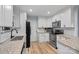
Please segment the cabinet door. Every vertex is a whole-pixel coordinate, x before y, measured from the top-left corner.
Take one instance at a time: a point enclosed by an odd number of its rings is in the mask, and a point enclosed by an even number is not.
[[[2,9],[0,5],[0,26],[1,26],[1,22],[2,10],[1,9]]]
[[[14,27],[20,27],[20,8],[18,8],[14,6],[13,9],[13,15]]]
[[[14,27],[20,27],[20,19],[18,15],[14,15],[14,19],[13,17],[14,23]]]
[[[3,42],[7,39],[5,34],[1,34],[1,38],[0,42]]]
[[[12,27],[12,23],[13,15],[13,7],[9,5],[5,5],[4,7],[3,5],[3,9],[4,19],[4,26],[8,26]]]
[[[0,34],[0,43],[1,41],[1,32]]]
[[[3,26],[4,24],[3,13],[3,8],[1,4],[0,7],[0,26]]]
[[[10,39],[11,33],[12,32],[9,32],[1,34],[0,38],[0,42],[3,42],[9,39]]]
[[[49,41],[49,33],[45,33],[44,35],[45,39],[45,41]]]
[[[13,7],[8,5],[4,5],[3,7],[1,4],[0,9],[0,26],[10,26],[11,28],[12,24],[13,14]]]
[[[6,32],[6,38],[9,39],[10,39],[11,33],[12,32],[8,32],[7,34]]]
[[[49,41],[49,33],[40,33],[39,36],[39,42],[45,42]]]
[[[68,27],[72,27],[71,24],[71,10],[69,9],[59,15],[61,16],[60,20],[61,18],[61,27],[65,27],[63,26]]]
[[[39,42],[44,42],[45,39],[44,34],[45,33],[40,33],[39,36]]]

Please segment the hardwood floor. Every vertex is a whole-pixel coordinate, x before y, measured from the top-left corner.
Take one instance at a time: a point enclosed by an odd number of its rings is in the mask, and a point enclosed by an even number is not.
[[[32,46],[28,49],[27,47],[26,52],[27,50],[29,54],[56,54],[57,52],[57,50],[52,47],[48,42],[38,43],[40,42],[32,42],[31,45]]]

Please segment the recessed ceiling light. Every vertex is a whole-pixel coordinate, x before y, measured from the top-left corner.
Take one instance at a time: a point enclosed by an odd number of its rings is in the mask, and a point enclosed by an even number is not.
[[[48,11],[48,14],[50,14],[50,11]]]
[[[30,12],[32,12],[32,9],[30,9]]]
[[[11,6],[5,5],[7,6],[3,6],[6,7],[4,8],[11,9]]]

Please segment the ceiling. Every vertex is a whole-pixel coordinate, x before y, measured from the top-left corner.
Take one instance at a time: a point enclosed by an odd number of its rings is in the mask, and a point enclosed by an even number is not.
[[[67,8],[71,6],[68,5],[16,5],[16,7],[19,7],[22,11],[27,12],[28,15],[35,16],[50,16],[55,14],[61,10]],[[31,11],[29,10],[32,9]]]

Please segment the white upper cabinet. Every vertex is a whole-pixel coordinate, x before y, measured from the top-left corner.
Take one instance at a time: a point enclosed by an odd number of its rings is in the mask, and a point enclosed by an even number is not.
[[[4,8],[4,22],[5,20],[4,25],[7,26],[11,26],[12,27],[13,14],[13,7],[8,5],[4,6],[3,10]]]
[[[68,27],[72,27],[71,21],[72,23],[71,18],[71,9],[70,8],[66,10],[61,12],[61,13],[58,14],[52,17],[52,22],[60,20],[61,22],[61,27],[65,27],[63,26]]]
[[[1,24],[1,18],[2,14],[1,16],[2,12],[2,9],[0,5],[0,26]]]
[[[72,27],[71,24],[71,10],[70,9],[66,10],[63,14],[62,12],[61,17],[62,15],[61,24],[63,28],[64,26],[67,27]]]
[[[14,6],[13,9],[13,17],[14,27],[20,27],[20,9]]]
[[[3,21],[4,23],[3,16],[3,9],[1,4],[0,7],[0,26],[3,26],[4,25]]]
[[[1,5],[0,12],[0,16],[3,16],[1,17],[0,18],[1,23],[0,26],[12,27],[13,14],[13,6],[7,5],[3,5],[2,7]]]

